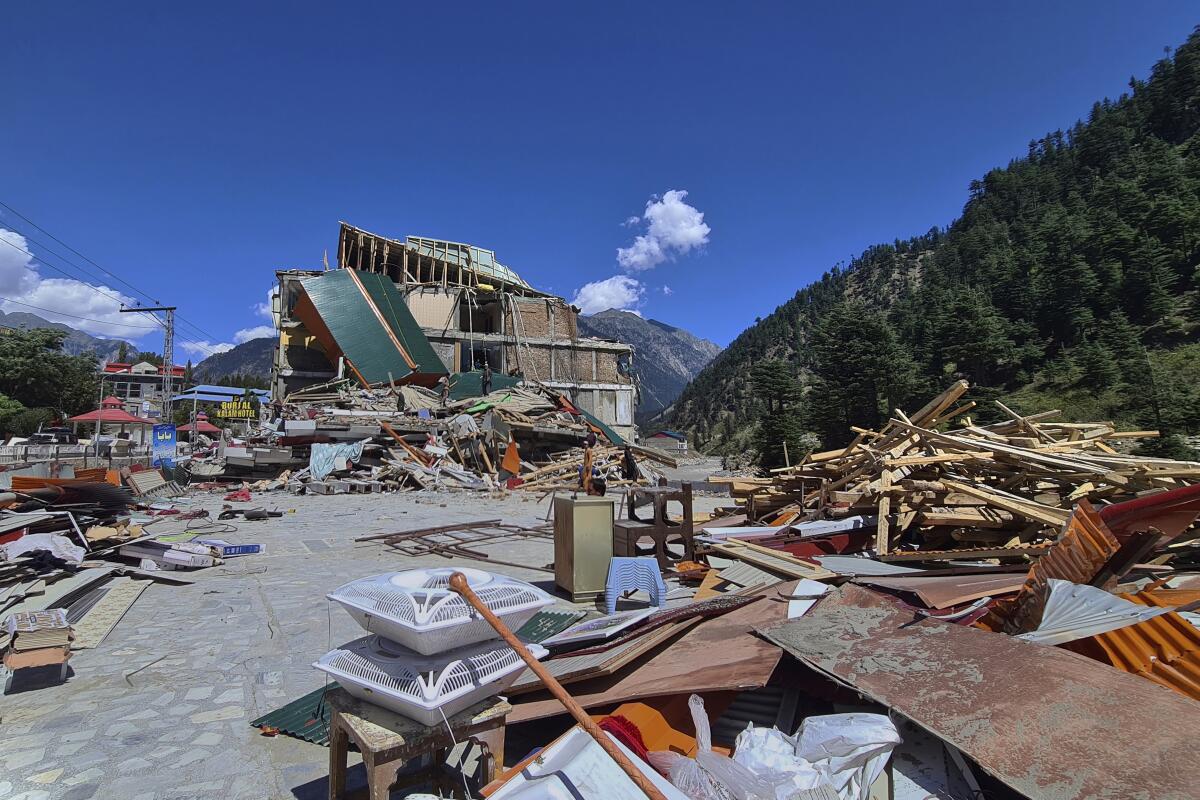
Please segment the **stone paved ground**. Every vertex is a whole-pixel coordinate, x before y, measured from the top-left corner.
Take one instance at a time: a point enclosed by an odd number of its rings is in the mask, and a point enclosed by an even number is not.
[[[77,652],[71,659],[73,674],[66,683],[0,697],[0,800],[86,800],[92,798],[131,800],[182,800],[186,798],[324,798],[328,749],[286,737],[265,738],[247,722],[323,685],[323,675],[309,665],[327,650],[362,634],[347,614],[324,599],[327,592],[354,578],[407,567],[446,563],[481,566],[486,564],[437,558],[409,559],[379,544],[353,544],[355,536],[491,518],[522,524],[541,522],[547,508],[518,493],[501,500],[465,493],[347,495],[300,497],[275,493],[256,496],[255,504],[296,511],[261,522],[237,521],[239,532],[221,536],[234,543],[264,542],[267,554],[230,559],[223,567],[186,573],[197,582],[191,586],[150,585],[99,648]],[[554,557],[549,541],[490,545],[492,557],[523,564],[546,565]],[[505,567],[496,570],[552,588],[549,572]],[[218,495],[201,495],[194,502],[215,514],[222,506]],[[706,510],[719,503],[715,498],[697,498],[696,508]]]

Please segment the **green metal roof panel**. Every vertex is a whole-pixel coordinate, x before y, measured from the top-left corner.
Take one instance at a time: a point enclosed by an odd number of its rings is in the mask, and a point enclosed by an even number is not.
[[[416,373],[427,375],[444,375],[447,371],[409,310],[401,294],[386,276],[340,269],[302,281],[302,286],[337,347],[367,381],[373,384],[386,383],[389,378],[400,381]]]
[[[253,727],[260,728],[267,726],[279,729],[282,734],[327,747],[331,714],[328,704],[324,702],[325,693],[339,688],[339,684],[332,682],[325,687],[318,689],[256,719],[249,723]]]
[[[460,400],[468,398],[482,396],[482,371],[452,373],[450,379],[450,396],[452,400]],[[491,391],[495,392],[510,389],[520,384],[522,379],[518,377],[493,373]]]

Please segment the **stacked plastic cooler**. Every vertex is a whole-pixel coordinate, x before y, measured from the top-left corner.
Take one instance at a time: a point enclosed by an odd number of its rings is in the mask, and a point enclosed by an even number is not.
[[[461,572],[482,602],[513,631],[555,600],[542,590],[520,580],[473,569],[431,568],[403,571],[359,579],[339,587],[327,596],[341,605],[370,634],[328,652],[312,666],[336,678],[349,694],[432,726],[486,698],[501,693],[516,680],[525,665],[519,655],[499,639],[492,626],[447,584],[452,573]],[[528,647],[539,660],[548,652],[537,645]]]

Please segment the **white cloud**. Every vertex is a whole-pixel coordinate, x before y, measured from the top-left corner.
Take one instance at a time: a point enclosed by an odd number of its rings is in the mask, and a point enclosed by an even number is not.
[[[256,314],[270,321],[273,321],[272,305],[272,301],[277,291],[277,287],[273,286],[267,290],[266,297],[266,301],[262,303],[257,303],[252,307]]]
[[[629,247],[618,248],[617,257],[618,263],[627,270],[639,271],[650,269],[675,255],[681,255],[707,244],[711,228],[703,220],[705,214],[684,201],[688,194],[687,190],[669,190],[661,198],[653,197],[647,202],[645,212],[641,219],[647,225],[645,234],[638,235]],[[635,224],[638,218],[632,217],[626,220],[626,225]]]
[[[69,278],[43,278],[36,268],[36,260],[23,235],[0,227],[0,298],[0,308],[7,312],[27,312],[97,336],[111,338],[140,339],[161,330],[146,315],[120,314],[121,305],[133,306],[137,304],[134,299],[104,285],[97,286]]]
[[[669,296],[673,294],[673,291],[670,286],[664,285],[661,287],[661,291],[664,296]]]
[[[203,340],[194,341],[182,340],[177,342],[179,347],[190,354],[195,355],[199,355],[202,359],[216,353],[222,353],[232,349],[235,345],[231,343],[214,343]]]
[[[238,330],[234,335],[235,342],[242,343],[259,338],[275,337],[276,333],[275,326],[263,325]]]
[[[607,279],[586,284],[575,294],[572,304],[580,308],[582,314],[591,314],[610,309],[636,311],[636,307],[643,299],[645,290],[642,284],[634,278],[624,275],[615,275]]]
[[[631,227],[638,224],[641,220],[641,217],[636,215],[632,215],[625,220],[622,224],[622,227]]]

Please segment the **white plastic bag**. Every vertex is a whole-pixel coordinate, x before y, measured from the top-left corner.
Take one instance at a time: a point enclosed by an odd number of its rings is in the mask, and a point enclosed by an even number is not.
[[[761,780],[773,785],[775,800],[786,800],[794,796],[798,791],[814,789],[826,783],[824,776],[808,762],[796,756],[796,740],[775,728],[757,728],[752,723],[737,737],[734,761],[746,767]]]
[[[800,790],[827,785],[835,790],[842,800],[866,800],[871,785],[883,769],[892,750],[900,741],[899,732],[886,716],[860,713],[808,717],[795,736],[790,737],[774,729],[755,728],[752,724],[738,736],[734,760],[750,770],[761,780],[773,785],[775,800],[784,800]]]
[[[673,785],[695,800],[774,800],[775,792],[772,785],[760,779],[746,767],[725,756],[712,752],[710,727],[702,699],[694,693],[689,699],[689,708],[696,731],[697,753],[695,760],[670,752],[654,752],[649,754],[652,765],[668,776]]]
[[[813,766],[833,787],[844,800],[867,800],[871,785],[883,770],[894,747],[902,741],[895,726],[887,716],[863,713],[848,713],[810,717],[805,720],[797,734],[796,755]]]
[[[657,751],[648,753],[651,765],[670,780],[673,785],[693,800],[727,800],[732,796],[727,793],[722,793],[713,780],[695,760],[671,751]]]

